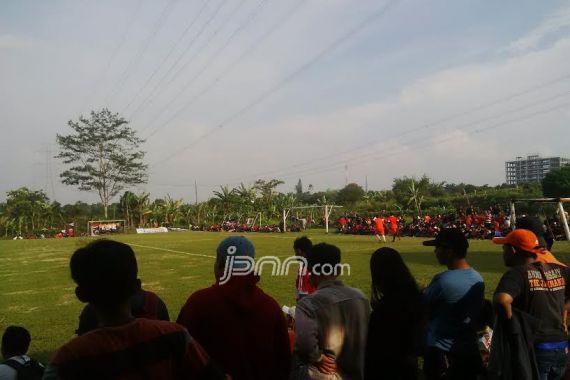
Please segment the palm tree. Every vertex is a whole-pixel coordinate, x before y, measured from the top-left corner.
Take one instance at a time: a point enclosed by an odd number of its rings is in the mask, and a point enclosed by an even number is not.
[[[211,224],[215,224],[215,220],[217,215],[217,205],[213,204],[210,208],[207,209],[207,215],[206,213],[207,218],[211,218]]]
[[[252,205],[255,203],[257,196],[257,191],[255,187],[246,187],[242,182],[239,187],[235,189],[234,188],[234,193],[238,196],[244,205]]]
[[[136,206],[138,202],[137,196],[133,193],[129,191],[125,191],[125,193],[121,196],[119,201],[121,209],[123,212],[124,217],[127,222],[127,227],[132,227],[134,223],[133,222],[134,217],[133,210]]]
[[[255,210],[257,195],[257,191],[255,187],[246,187],[242,182],[238,188],[234,189],[240,203],[238,213],[239,215],[246,214],[251,215]]]
[[[170,195],[166,195],[168,196],[164,200],[164,215],[166,223],[170,226],[174,226],[177,220],[181,214],[182,199],[175,200],[170,197]]]
[[[420,214],[421,216],[421,205],[424,199],[424,197],[421,193],[421,189],[416,185],[416,180],[412,179],[409,186],[408,191],[409,193],[408,206],[413,203],[419,216]]]
[[[147,216],[151,214],[152,210],[150,208],[150,194],[144,192],[140,194],[135,196],[133,200],[134,201],[133,208],[131,209],[134,213],[133,217],[138,215],[138,227],[142,227],[146,225],[146,220]]]
[[[316,201],[317,204],[320,205],[326,205],[328,203],[327,200],[325,193],[324,195],[323,193],[322,197],[318,198]]]
[[[225,185],[226,186],[220,186],[221,191],[212,191],[216,197],[220,202],[222,207],[222,211],[224,215],[225,220],[226,216],[230,211],[230,209],[235,200],[235,194],[236,190],[234,189],[229,190],[229,186]]]
[[[189,229],[192,225],[201,226],[203,220],[203,216],[207,215],[208,209],[208,202],[204,202],[194,205],[188,205],[184,213]]]

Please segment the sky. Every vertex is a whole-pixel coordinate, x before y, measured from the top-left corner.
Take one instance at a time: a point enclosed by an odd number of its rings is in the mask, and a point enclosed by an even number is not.
[[[199,200],[207,200],[220,185],[250,185],[257,179],[284,179],[280,191],[292,191],[299,178],[316,191],[343,187],[349,181],[374,189],[390,189],[394,177],[426,175],[437,181],[495,185],[505,182],[504,162],[523,155],[570,156],[570,1],[481,1],[249,0],[102,0],[0,1],[0,201],[5,199],[7,191],[23,186],[46,191],[50,198],[63,203],[97,201],[97,196],[61,184],[59,176],[66,166],[53,156],[59,153],[55,135],[72,133],[67,122],[104,107],[123,116],[146,142],[142,146],[149,169],[149,183],[131,189],[136,192],[150,192],[152,198],[169,196],[194,202],[196,182]]]

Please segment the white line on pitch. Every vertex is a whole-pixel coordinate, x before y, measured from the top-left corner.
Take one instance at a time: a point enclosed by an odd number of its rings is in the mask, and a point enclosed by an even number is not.
[[[165,248],[148,246],[131,243],[127,243],[127,244],[138,247],[157,250],[165,251],[184,254],[190,256],[194,256],[212,258],[216,258],[215,256],[211,255],[199,254],[181,251],[169,249]]]

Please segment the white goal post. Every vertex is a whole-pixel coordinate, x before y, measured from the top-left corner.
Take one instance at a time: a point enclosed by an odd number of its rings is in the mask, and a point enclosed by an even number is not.
[[[568,221],[566,215],[563,205],[565,203],[570,203],[570,198],[534,198],[530,199],[511,199],[511,224],[514,228],[516,221],[516,216],[515,203],[557,203],[561,223],[564,229],[567,241],[570,243],[570,230],[568,225]]]
[[[341,208],[344,206],[332,205],[314,205],[310,206],[300,206],[288,208],[283,209],[283,232],[287,232],[287,225],[286,220],[292,210],[307,209],[313,209],[318,208],[324,209],[325,225],[326,233],[330,232],[329,231],[329,218],[334,208]]]
[[[98,236],[110,234],[125,233],[126,220],[120,219],[118,220],[103,220],[87,221],[87,231],[90,236]]]

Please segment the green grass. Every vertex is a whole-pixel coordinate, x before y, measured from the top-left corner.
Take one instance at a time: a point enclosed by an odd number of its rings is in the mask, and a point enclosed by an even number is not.
[[[73,251],[87,242],[88,238],[0,241],[0,333],[9,325],[16,324],[26,326],[31,332],[33,340],[30,352],[40,360],[47,361],[54,350],[73,337],[82,305],[74,296],[74,285],[69,275],[68,262]],[[175,320],[182,305],[190,294],[213,283],[213,258],[194,255],[214,256],[217,244],[229,233],[196,232],[147,235],[129,235],[115,236],[116,240],[132,244],[139,262],[139,275],[145,288],[159,294],[167,304],[171,319]],[[313,231],[308,234],[314,242],[327,242],[341,247],[343,261],[351,265],[351,276],[344,276],[343,280],[347,285],[359,288],[369,295],[370,279],[368,266],[370,254],[381,245],[373,236],[351,236],[332,234],[327,235],[322,231]],[[422,239],[405,238],[400,241],[384,244],[400,251],[420,285],[427,284],[433,275],[445,269],[437,265],[432,249],[421,245]],[[488,241],[472,241],[467,260],[484,276],[486,284],[486,296],[490,297],[504,269],[499,247]],[[292,254],[292,242],[299,234],[253,234],[246,234],[255,244],[258,257],[268,255],[286,257]],[[261,287],[281,304],[294,304],[294,272],[287,277],[262,276]],[[568,251],[567,243],[557,243],[555,252],[563,260],[570,258],[569,254],[559,254],[560,250]]]

